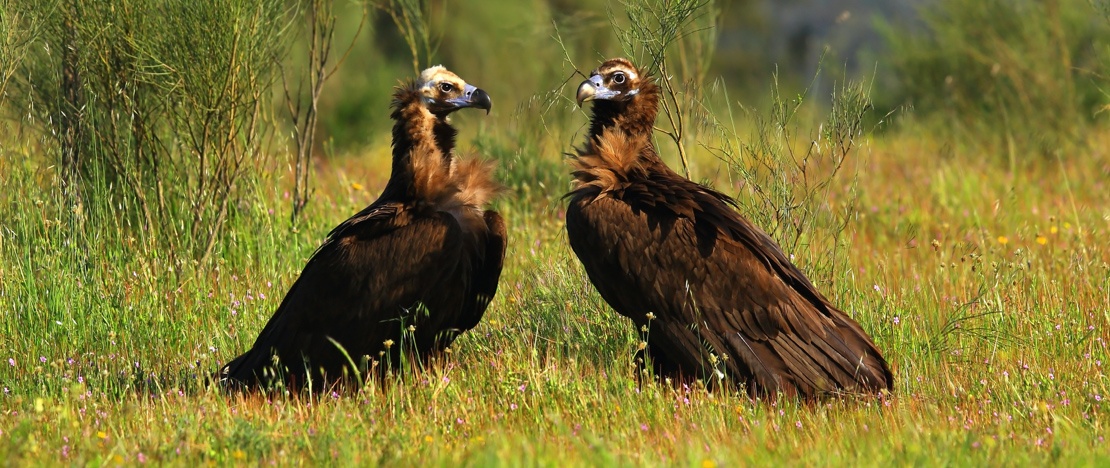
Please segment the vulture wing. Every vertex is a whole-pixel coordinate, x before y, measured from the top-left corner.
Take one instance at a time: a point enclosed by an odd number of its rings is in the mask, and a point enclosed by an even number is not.
[[[420,350],[446,346],[455,337],[432,332],[472,324],[455,323],[473,287],[468,280],[470,265],[463,265],[464,249],[475,247],[463,241],[461,228],[450,214],[438,212],[424,216],[415,216],[398,203],[369,207],[334,229],[328,239],[314,254],[249,352],[230,362],[223,370],[225,378],[247,385],[272,380],[266,371],[271,368],[276,354],[286,375],[303,379],[308,372],[315,378],[340,376],[350,362],[358,363],[363,356],[381,360],[383,351],[396,356],[404,345],[399,342],[388,349],[383,342],[401,336],[410,324],[416,327],[411,336]],[[311,363],[303,356],[313,356]]]
[[[658,370],[666,374],[691,373],[692,369],[701,369],[700,377],[717,376],[745,382],[753,396],[779,392],[806,397],[840,390],[874,391],[891,386],[891,372],[872,342],[852,319],[829,304],[766,234],[735,212],[729,198],[661,168],[606,192],[574,196],[567,213],[568,238],[601,296],[621,314],[650,327],[648,349]]]
[[[500,214],[491,210],[486,210],[483,215],[488,230],[485,241],[484,255],[474,257],[472,268],[472,279],[459,320],[458,328],[465,330],[472,328],[477,325],[495,294],[497,289],[500,275],[503,265],[507,242],[506,226]]]

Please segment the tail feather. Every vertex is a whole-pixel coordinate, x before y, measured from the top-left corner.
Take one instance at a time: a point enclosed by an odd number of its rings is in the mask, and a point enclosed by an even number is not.
[[[257,348],[253,348],[229,362],[219,371],[218,380],[223,387],[230,389],[247,389],[256,388],[264,383],[264,375],[271,366],[272,360],[267,353],[259,352]]]

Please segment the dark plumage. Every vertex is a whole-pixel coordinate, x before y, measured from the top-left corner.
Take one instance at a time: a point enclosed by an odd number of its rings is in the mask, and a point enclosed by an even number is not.
[[[505,225],[499,213],[481,209],[497,189],[488,177],[492,168],[482,162],[456,160],[452,154],[456,132],[446,120],[449,113],[467,107],[490,108],[489,96],[440,66],[423,71],[419,78],[396,89],[393,104],[393,163],[391,177],[378,200],[335,228],[309,261],[250,350],[228,363],[221,371],[223,381],[233,387],[266,386],[281,380],[293,388],[311,387],[318,390],[351,373],[350,362],[363,369],[366,356],[380,368],[398,368],[402,354],[419,361],[445,348],[461,333],[478,324],[497,287],[506,245]]]
[[[604,62],[578,89],[578,101],[595,100],[587,142],[573,159],[575,186],[570,193],[566,219],[569,242],[601,296],[619,313],[648,328],[647,351],[657,372],[668,377],[728,379],[756,397],[780,393],[807,399],[837,392],[875,393],[892,387],[893,377],[878,349],[857,323],[823,297],[769,236],[735,211],[735,202],[725,195],[684,178],[667,167],[658,156],[651,139],[660,97],[659,87],[624,58]]]

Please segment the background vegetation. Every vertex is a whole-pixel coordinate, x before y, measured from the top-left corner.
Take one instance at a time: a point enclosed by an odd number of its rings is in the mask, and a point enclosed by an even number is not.
[[[1110,134],[1106,126],[1109,7],[1104,1],[920,1],[921,14],[870,19],[864,10],[814,8],[831,28],[879,27],[868,47],[844,48],[829,35],[804,35],[795,55],[775,53],[776,14],[763,3],[666,0],[644,3],[528,0],[523,2],[296,2],[0,0],[0,393],[0,455],[15,463],[70,464],[198,463],[675,464],[709,466],[744,463],[841,464],[1105,464],[1110,310]],[[895,369],[895,391],[881,398],[806,405],[790,401],[754,402],[736,392],[637,384],[630,360],[641,337],[598,297],[565,242],[560,198],[570,184],[562,155],[580,141],[586,117],[571,101],[574,85],[601,60],[619,53],[654,63],[669,94],[657,141],[672,166],[738,197],[743,213],[768,230],[826,294],[869,330]],[[327,231],[374,199],[388,176],[390,88],[422,66],[441,62],[493,95],[493,114],[458,114],[461,154],[494,159],[506,191],[496,205],[510,223],[511,242],[499,292],[481,325],[458,340],[447,364],[350,394],[281,397],[229,396],[205,387],[206,376],[250,344]]]

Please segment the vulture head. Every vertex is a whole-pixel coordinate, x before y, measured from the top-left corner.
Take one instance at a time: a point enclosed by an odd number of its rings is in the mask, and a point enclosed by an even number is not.
[[[615,58],[606,61],[593,71],[588,79],[581,83],[577,91],[577,102],[580,107],[585,101],[604,100],[619,102],[626,102],[639,94],[643,82],[650,80],[629,61],[623,58]]]
[[[463,108],[474,107],[486,110],[487,115],[491,108],[491,101],[489,95],[483,90],[467,83],[455,74],[443,67],[438,65],[424,70],[421,74],[418,81],[418,90],[423,97],[428,109],[438,117],[442,118],[455,111]]]

